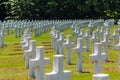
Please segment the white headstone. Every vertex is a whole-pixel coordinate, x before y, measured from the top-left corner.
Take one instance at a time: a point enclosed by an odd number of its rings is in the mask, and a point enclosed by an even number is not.
[[[66,47],[66,62],[67,64],[71,64],[71,52],[72,44],[71,39],[71,35],[67,35],[66,41],[67,42],[63,43],[63,47]]]
[[[100,41],[100,26],[98,26],[96,31],[98,40]]]
[[[82,72],[82,55],[83,51],[86,51],[86,47],[83,46],[83,39],[81,38],[77,38],[77,45],[74,49],[73,47],[73,51],[77,52],[77,59],[76,66],[77,64],[76,68],[77,72]]]
[[[107,74],[95,74],[94,73],[93,78],[92,80],[109,80],[109,75]]]
[[[60,33],[60,37],[57,41],[57,42],[59,46],[59,54],[64,55],[64,52],[63,49],[64,51],[63,46],[62,44],[64,43],[64,38],[63,33]]]
[[[109,75],[107,74],[101,74],[101,61],[106,59],[106,55],[105,54],[101,54],[101,43],[95,43],[94,47],[95,45],[95,49],[93,50],[95,50],[93,55],[92,53],[90,56],[90,60],[95,62],[93,63],[95,64],[94,67],[94,71],[93,80],[108,80],[109,79]]]
[[[118,22],[117,21],[118,25],[118,30],[120,30],[120,18]]]
[[[59,47],[57,43],[57,41],[59,38],[59,31],[56,31],[56,34],[54,38],[53,36],[54,48],[57,54],[59,54]]]
[[[92,62],[93,60],[95,64],[94,67],[94,74],[100,74],[101,72],[101,61],[106,59],[106,55],[102,53],[101,55],[101,43],[95,43],[94,46],[94,52],[93,50],[94,53],[90,55],[90,59]]]
[[[108,34],[104,34],[104,38],[102,42],[101,40],[101,43],[104,47],[104,52],[106,55],[106,59],[104,60],[108,61],[108,47],[110,43],[108,36]]]
[[[118,30],[115,29],[113,35],[113,49],[116,49],[115,46],[117,44],[118,34],[117,35]]]
[[[51,73],[47,73],[45,74],[46,76],[46,80],[70,80],[70,72],[72,71],[65,70],[67,71],[63,71],[63,57],[65,56],[61,55],[54,55],[54,60],[53,67],[53,71]]]
[[[115,49],[119,51],[118,58],[118,67],[120,72],[120,34],[119,36],[119,42],[116,46],[115,44]]]
[[[44,58],[44,47],[42,46],[40,46],[36,48],[36,58],[34,59],[30,59],[29,64],[29,76],[32,77],[36,77],[36,80],[44,80],[44,65],[49,63],[49,58]],[[35,74],[34,72],[35,69]]]
[[[22,46],[26,44],[27,39],[31,37],[22,37],[21,41],[20,42],[21,47]]]
[[[83,38],[84,34],[84,30],[82,29],[81,29],[78,35],[80,38]],[[77,38],[78,38],[78,37],[77,36]],[[77,40],[76,39],[76,41],[77,41]]]
[[[4,35],[0,34],[0,47],[3,47],[4,45]]]
[[[24,45],[22,45],[22,50],[24,51],[29,49],[29,44],[30,38],[28,37],[27,36],[26,41]]]
[[[100,33],[100,41],[104,40],[103,39],[104,32],[104,28],[102,28],[99,33]]]
[[[75,38],[75,42],[77,42],[77,39],[80,32],[79,27],[76,27],[76,29],[74,33]]]
[[[2,28],[0,28],[0,47],[3,47],[4,45],[4,29]]]
[[[110,34],[111,36],[109,28],[106,28],[105,33],[103,33],[108,35],[108,40],[109,38]]]
[[[96,31],[94,32],[93,33],[92,39],[91,37],[90,40],[92,43],[92,51],[95,51],[94,50],[94,43],[98,42],[97,36],[97,32]],[[95,52],[91,52],[93,53]]]
[[[72,31],[73,35],[74,37],[75,35],[75,34],[77,31],[76,26],[74,26],[74,30]]]
[[[89,44],[90,32],[91,31],[87,30],[85,36],[82,37],[86,39],[86,51],[89,51]]]
[[[51,44],[54,49],[55,49],[55,45],[54,38],[56,35],[56,30],[54,30],[54,33],[50,33],[51,40]]]
[[[29,45],[29,49],[25,51],[24,50],[24,55],[26,68],[29,68],[29,61],[30,59],[34,59],[36,55],[36,47],[35,40],[30,40]]]

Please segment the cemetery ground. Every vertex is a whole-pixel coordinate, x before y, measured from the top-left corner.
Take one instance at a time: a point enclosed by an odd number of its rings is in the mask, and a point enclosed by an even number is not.
[[[36,80],[28,77],[28,69],[25,68],[25,63],[23,59],[23,52],[20,45],[20,39],[22,38],[14,38],[14,34],[10,34],[5,36],[5,46],[0,48],[0,80]],[[93,71],[94,67],[94,62],[91,62],[89,59],[89,55],[92,54],[92,43],[90,43],[90,51],[88,52],[83,52],[83,71],[82,73],[76,72],[76,58],[77,54],[76,53],[72,51],[71,58],[71,62],[73,62],[69,65],[66,64],[66,58],[65,56],[64,58],[64,70],[71,70],[71,80],[92,80]],[[108,80],[119,80],[120,78],[120,73],[118,69],[118,53],[120,53],[116,50],[113,50],[113,39],[112,37],[110,38],[111,44],[108,50],[108,56],[109,60],[108,62],[102,61],[102,67],[101,65],[102,73],[109,74],[110,79]],[[44,46],[45,48],[44,52],[45,52],[44,56],[50,58],[50,64],[46,65],[45,66],[45,70],[44,68],[45,73],[48,73],[52,71],[53,59],[53,55],[56,55],[55,51],[53,50],[50,41],[51,43],[50,35],[49,37],[49,32],[47,32],[35,38],[32,34],[32,39],[30,40],[36,40],[36,46]],[[64,39],[66,39],[66,35],[71,35],[72,33],[71,29],[66,29],[68,30],[64,30],[63,32],[65,36],[64,35]],[[110,32],[113,34],[113,32],[116,27],[117,30],[117,25],[115,25],[110,28]],[[66,49],[64,49],[64,57],[65,55],[66,53]],[[72,40],[73,42],[74,38],[72,35]],[[85,31],[88,28],[84,28]]]

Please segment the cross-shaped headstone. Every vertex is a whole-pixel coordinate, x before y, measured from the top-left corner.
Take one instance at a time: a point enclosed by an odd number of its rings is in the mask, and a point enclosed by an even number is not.
[[[100,26],[98,26],[96,31],[97,35],[97,37],[99,40],[100,42]]]
[[[38,31],[37,27],[34,27],[34,36],[37,37],[38,36],[37,31],[38,33],[37,29]]]
[[[29,37],[31,37],[31,34],[24,32],[22,38]]]
[[[56,34],[54,38],[53,36],[54,48],[57,54],[59,54],[59,47],[57,43],[57,39],[59,39],[59,31],[56,31]]]
[[[71,27],[72,31],[72,35],[74,35],[75,26],[76,22],[73,22],[72,26]]]
[[[93,33],[92,39],[91,37],[90,40],[92,43],[92,51],[95,51],[94,50],[94,43],[98,42],[97,35],[96,36],[97,32],[96,31],[94,32]],[[95,52],[91,52],[93,53]]]
[[[90,55],[90,59],[92,62],[93,60],[95,64],[94,65],[94,74],[98,74],[101,73],[101,61],[106,59],[106,55],[105,54],[101,54],[101,43],[95,43],[94,46],[94,52],[93,50],[94,53]]]
[[[52,29],[50,33],[50,37],[51,36],[55,35],[56,30],[55,27],[56,26],[52,27]]]
[[[91,20],[88,25],[88,26],[90,30],[90,35],[92,35],[92,28],[93,24],[92,26],[93,21]]]
[[[109,38],[110,34],[111,36],[109,28],[106,28],[105,33],[103,33],[108,35],[108,39]]]
[[[0,35],[0,47],[3,47],[4,45],[4,36],[2,35]]]
[[[71,64],[71,52],[72,44],[71,39],[71,35],[67,35],[66,41],[67,42],[63,43],[63,47],[66,47],[66,62],[67,64]]]
[[[46,76],[46,80],[70,80],[70,73],[72,71],[68,71],[70,70],[63,71],[63,57],[65,56],[61,55],[54,55],[54,60],[53,67],[53,71],[51,73],[47,73],[45,74]]]
[[[53,32],[51,33],[50,34],[51,40],[51,44],[54,49],[55,47],[54,37],[56,36],[56,31],[55,29],[53,34]]]
[[[17,36],[20,37],[20,25],[19,23],[18,28]]]
[[[86,47],[83,46],[83,39],[81,38],[77,38],[77,45],[74,49],[73,47],[73,51],[77,52],[77,59],[76,66],[77,64],[76,68],[77,72],[82,72],[82,55],[83,51],[86,51]]]
[[[59,46],[59,54],[64,55],[64,52],[63,49],[64,51],[63,46],[62,44],[64,43],[64,37],[63,33],[60,33],[60,37],[57,41],[57,42]]]
[[[120,18],[118,22],[117,21],[118,25],[118,30],[120,30]]]
[[[118,34],[117,35],[118,30],[115,29],[113,35],[113,49],[115,49],[115,45],[117,44]]]
[[[106,55],[106,59],[104,60],[108,61],[108,47],[110,43],[108,36],[108,34],[104,34],[104,38],[102,42],[101,40],[101,43],[104,47],[104,52]]]
[[[29,44],[30,38],[28,37],[27,36],[26,41],[24,45],[22,45],[22,49],[23,51],[28,50],[29,46]]]
[[[118,35],[119,41],[118,39],[118,43],[119,44],[115,45],[115,49],[119,51],[118,58],[118,67],[120,72],[120,35]]]
[[[103,40],[104,30],[104,28],[102,28],[99,33],[100,33],[100,41]]]
[[[30,38],[31,36],[31,35],[28,28],[26,29],[25,30],[20,43],[21,46],[25,45],[26,43],[27,38]]]
[[[18,34],[18,24],[16,24],[14,30],[15,34],[14,32],[15,38],[19,37]]]
[[[0,27],[0,47],[3,47],[4,45],[4,29],[1,25]]]
[[[84,34],[84,30],[82,29],[81,29],[78,35],[80,38],[83,38]],[[76,41],[77,41],[77,40],[76,39]]]
[[[31,38],[29,37],[22,37],[20,43],[21,46],[25,45],[27,40],[27,38]]]
[[[76,26],[74,26],[74,30],[72,31],[73,35],[74,37],[75,35],[75,34],[77,31]]]
[[[82,37],[86,39],[86,51],[89,51],[89,44],[90,32],[91,31],[87,30],[85,36]]]
[[[25,36],[28,37],[26,36],[30,37],[31,35],[30,29],[28,28],[27,27],[24,31],[23,37],[24,36]]]
[[[36,55],[35,56],[36,50],[35,40],[30,40],[29,45],[29,49],[25,51],[24,50],[24,55],[26,68],[29,68],[29,61],[30,59],[34,59]]]
[[[78,27],[76,27],[76,29],[74,33],[75,38],[75,42],[77,42],[78,34],[79,36],[80,31]]]
[[[111,35],[110,34],[110,29],[108,28],[105,29],[105,34]]]
[[[30,59],[29,64],[29,76],[32,77],[36,77],[36,80],[44,80],[44,65],[49,63],[49,58],[44,58],[44,47],[42,46],[40,46],[36,48],[36,58],[34,59]],[[35,70],[36,73],[34,73],[34,68]]]

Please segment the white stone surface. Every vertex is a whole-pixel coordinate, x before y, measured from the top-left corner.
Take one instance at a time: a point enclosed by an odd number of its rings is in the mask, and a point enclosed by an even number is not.
[[[60,37],[57,41],[57,42],[59,46],[59,54],[64,55],[64,51],[62,43],[63,45],[64,41],[64,34],[62,33],[60,33]]]
[[[120,52],[119,50],[118,57],[118,63],[119,73],[120,71]]]
[[[54,50],[55,50],[55,45],[54,38],[56,35],[56,29],[52,35],[52,33],[50,34],[51,40],[51,44]]]
[[[118,56],[118,67],[120,72],[120,34],[119,36],[119,42],[116,46],[115,44],[115,49],[119,51]]]
[[[101,38],[100,34],[100,30],[101,30],[100,26],[98,26],[96,31],[97,35],[96,33],[98,40],[99,42],[100,40],[100,36]]]
[[[94,74],[98,74],[101,73],[101,61],[106,59],[106,57],[105,53],[101,53],[101,43],[95,43],[94,46],[94,53],[90,55],[90,60],[93,61],[94,61]]]
[[[111,35],[110,30],[109,28],[106,28],[104,34],[107,34],[108,36],[108,40]]]
[[[25,44],[22,45],[22,50],[24,51],[29,49],[29,44],[30,38],[28,37],[27,36]]]
[[[29,68],[29,61],[30,59],[34,59],[36,55],[36,43],[35,45],[36,41],[34,40],[30,40],[29,45],[29,49],[25,51],[24,52],[25,64],[26,68]]]
[[[79,27],[75,27],[74,35],[75,39],[75,42],[77,42],[77,37],[78,39],[80,31]]]
[[[86,51],[89,51],[89,44],[90,32],[91,31],[87,30],[85,36],[82,37],[86,39]]]
[[[118,34],[118,30],[115,29],[113,35],[113,49],[116,49],[115,46],[117,44],[117,40],[119,36],[118,36],[117,32]]]
[[[59,47],[57,43],[57,41],[59,38],[59,31],[56,31],[56,35],[53,37],[54,47],[55,50],[58,55],[59,53]]]
[[[26,43],[28,39],[29,38],[30,40],[30,37],[26,37],[22,37],[20,43],[21,46],[24,46]]]
[[[102,42],[101,40],[101,43],[104,47],[104,52],[106,56],[106,59],[104,60],[108,61],[108,47],[110,44],[109,37],[108,39],[108,34],[104,34],[104,38]]]
[[[71,53],[72,45],[73,45],[71,41],[71,35],[67,35],[66,41],[67,42],[63,43],[63,47],[66,47],[66,62],[67,64],[71,64]]]
[[[97,33],[96,31],[94,32],[93,33],[92,39],[91,37],[90,40],[92,43],[92,51],[95,51],[94,50],[94,43],[98,42]],[[91,52],[93,53],[95,52]]]
[[[100,33],[99,31],[100,37],[100,41],[104,40],[103,39],[104,32],[104,28],[101,28]]]
[[[36,58],[34,59],[30,59],[29,64],[29,76],[32,77],[36,77],[36,80],[44,80],[44,65],[49,63],[49,58],[44,58],[44,47],[42,46],[38,46],[36,50]],[[35,71],[35,72],[34,73],[34,71]]]
[[[109,75],[107,74],[95,74],[94,73],[93,78],[92,80],[109,80]]]
[[[80,31],[77,38],[78,38],[78,37],[83,38],[84,34],[84,30],[82,28]],[[77,41],[77,39],[75,40]]]
[[[77,56],[76,69],[77,72],[82,72],[82,54],[85,50],[86,52],[86,47],[83,46],[83,39],[81,38],[77,38],[77,45],[74,49],[73,47],[73,51],[77,52]]]
[[[68,70],[64,71],[63,68],[63,57],[65,56],[61,55],[54,55],[54,60],[53,67],[53,71],[51,73],[47,73],[45,74],[46,76],[46,80],[70,80],[70,75],[71,71]]]
[[[51,40],[51,44],[54,49],[54,44],[53,37],[55,37],[56,33],[56,31],[55,26],[54,26],[51,31],[50,34]]]
[[[1,26],[0,28],[0,47],[3,47],[4,45],[4,30]]]
[[[0,34],[0,47],[3,47],[4,45],[4,35]]]

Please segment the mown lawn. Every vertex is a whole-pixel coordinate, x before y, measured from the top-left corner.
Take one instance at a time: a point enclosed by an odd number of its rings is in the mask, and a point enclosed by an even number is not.
[[[6,35],[5,38],[5,46],[1,48],[0,49],[0,80],[35,80],[33,79],[28,77],[28,69],[25,68],[25,63],[23,59],[23,53],[21,49],[21,47],[19,43],[21,38],[14,38],[14,34],[12,32],[10,35]],[[66,56],[64,56],[64,70],[71,70],[71,80],[92,80],[93,70],[94,67],[94,63],[89,60],[89,56],[92,52],[92,45],[90,42],[90,51],[88,52],[83,52],[83,72],[81,73],[76,72],[76,53],[72,51],[71,57],[72,59],[72,63],[71,65],[67,65],[66,62]],[[120,72],[118,70],[118,52],[117,50],[113,50],[113,39],[112,37],[110,38],[111,42],[111,46],[110,44],[108,52],[109,56],[108,57],[110,61],[108,62],[102,61],[102,65],[101,70],[102,68],[102,73],[105,73],[110,75],[110,80],[119,80],[120,78]],[[40,36],[35,38],[32,34],[32,40],[36,40],[36,46],[44,46],[45,48],[45,57],[51,58],[50,59],[50,64],[45,66],[45,73],[51,72],[52,70],[53,59],[53,55],[55,55],[56,54],[52,48],[50,41],[49,31],[45,33]],[[64,38],[66,38],[66,35],[71,35],[72,33],[71,29],[68,29],[63,31],[64,35],[65,35]],[[110,31],[113,35],[113,31],[116,27],[117,30],[117,25],[110,27]],[[66,49],[64,49],[64,55],[66,53]],[[74,40],[74,38],[72,35],[72,40]],[[88,28],[84,28],[85,31]]]

